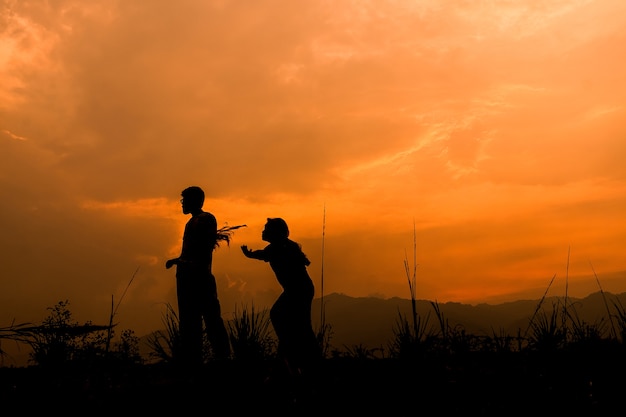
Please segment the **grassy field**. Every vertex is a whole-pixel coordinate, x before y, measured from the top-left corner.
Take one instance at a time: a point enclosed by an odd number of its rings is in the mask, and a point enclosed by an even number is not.
[[[310,379],[294,379],[280,373],[273,361],[247,362],[232,360],[224,362],[211,362],[192,373],[185,373],[165,364],[83,368],[68,366],[60,368],[31,367],[23,368],[0,368],[0,398],[2,404],[15,406],[24,411],[60,412],[66,414],[94,414],[101,415],[145,413],[164,415],[179,412],[189,412],[228,416],[253,414],[292,415],[381,415],[410,416],[428,410],[443,415],[467,414],[488,416],[517,415],[614,415],[624,404],[626,357],[623,351],[597,352],[559,352],[553,355],[501,354],[472,353],[461,357],[426,357],[419,360],[338,358],[325,359]]]
[[[282,372],[276,357],[276,346],[265,311],[243,310],[228,326],[233,356],[227,361],[214,361],[209,354],[205,365],[184,373],[174,364],[179,363],[179,336],[175,312],[172,308],[164,318],[165,330],[155,333],[149,343],[153,361],[146,362],[140,353],[139,340],[131,330],[122,330],[118,336],[110,325],[79,324],[72,320],[67,301],[50,308],[50,316],[39,325],[14,325],[0,329],[0,339],[22,341],[32,348],[32,367],[0,367],[0,402],[15,412],[78,415],[146,414],[163,415],[185,413],[233,416],[255,414],[279,416],[411,416],[420,414],[496,416],[559,415],[612,416],[623,408],[626,388],[626,311],[620,301],[606,301],[607,317],[594,322],[581,321],[574,304],[564,301],[546,306],[542,299],[530,317],[527,328],[514,334],[473,335],[460,325],[451,324],[437,303],[432,303],[435,319],[430,323],[417,313],[398,319],[394,327],[394,335],[384,353],[361,346],[353,346],[345,351],[328,350],[329,327],[322,327],[318,335],[325,356],[312,374],[294,377]]]

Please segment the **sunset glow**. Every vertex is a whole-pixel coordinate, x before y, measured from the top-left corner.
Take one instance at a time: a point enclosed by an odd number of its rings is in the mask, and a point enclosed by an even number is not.
[[[175,303],[174,272],[164,268],[165,260],[177,254],[186,217],[180,210],[180,191],[190,185],[200,185],[207,194],[205,209],[215,214],[220,225],[246,225],[215,253],[214,267],[225,317],[241,303],[270,306],[280,289],[268,267],[244,260],[239,245],[262,248],[261,231],[267,217],[283,217],[312,262],[309,270],[320,295],[337,292],[353,296],[411,297],[403,262],[416,263],[417,298],[444,302],[491,303],[541,297],[555,274],[552,293],[585,296],[600,289],[615,293],[626,292],[626,5],[622,0],[549,0],[469,2],[419,0],[346,2],[204,1],[77,1],[33,2],[8,0],[0,5],[0,165],[2,277],[0,281],[0,323],[39,321],[57,301],[68,299],[78,320],[108,321],[112,297],[121,304],[118,321],[140,334],[160,326],[165,303]]]

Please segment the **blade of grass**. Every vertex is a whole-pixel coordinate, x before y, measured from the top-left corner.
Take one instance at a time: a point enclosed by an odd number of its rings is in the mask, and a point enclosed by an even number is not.
[[[532,315],[523,337],[526,338],[529,330],[531,328],[535,318],[541,307],[554,280],[556,276],[556,274],[554,274],[551,280],[542,297],[538,303]]]
[[[613,317],[610,311],[606,296],[603,290],[598,277],[593,266],[589,260],[589,263],[601,293],[606,310],[610,321],[611,329],[611,333],[612,337],[616,338],[618,336],[617,335],[614,322]]]

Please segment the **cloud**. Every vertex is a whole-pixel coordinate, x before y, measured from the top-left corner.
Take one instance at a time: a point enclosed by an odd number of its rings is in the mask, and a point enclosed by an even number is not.
[[[438,1],[311,2],[152,1],[148,3],[68,0],[53,2],[8,2],[0,11],[0,194],[3,198],[0,249],[6,258],[1,290],[2,314],[31,320],[61,299],[69,298],[86,319],[107,317],[112,295],[118,300],[136,269],[119,318],[144,329],[159,325],[161,307],[175,300],[172,272],[162,266],[167,257],[177,253],[186,217],[179,211],[179,192],[188,185],[201,185],[207,193],[206,207],[223,223],[249,225],[237,231],[233,247],[219,248],[215,267],[227,312],[240,300],[270,303],[279,290],[268,266],[244,262],[237,245],[261,246],[260,233],[266,217],[283,216],[312,259],[311,274],[317,280],[321,275],[323,229],[326,225],[324,264],[327,291],[408,296],[402,263],[416,222],[422,296],[443,301],[523,293],[515,285],[542,288],[545,278],[562,269],[567,248],[571,245],[573,270],[588,272],[587,257],[610,271],[624,271],[619,242],[623,242],[624,142],[624,5],[621,1],[442,2]]]

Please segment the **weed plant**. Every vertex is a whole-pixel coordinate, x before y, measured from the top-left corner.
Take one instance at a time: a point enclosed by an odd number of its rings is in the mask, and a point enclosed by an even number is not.
[[[150,355],[151,360],[162,363],[177,364],[179,361],[181,349],[180,344],[179,322],[177,314],[171,304],[167,303],[165,311],[162,316],[163,330],[158,330],[149,335],[147,342],[150,349]]]
[[[235,309],[234,315],[232,320],[227,322],[227,327],[234,358],[249,362],[263,360],[275,357],[277,348],[276,339],[271,326],[268,310],[255,311],[254,304],[248,309],[246,305],[242,305],[241,309]]]

